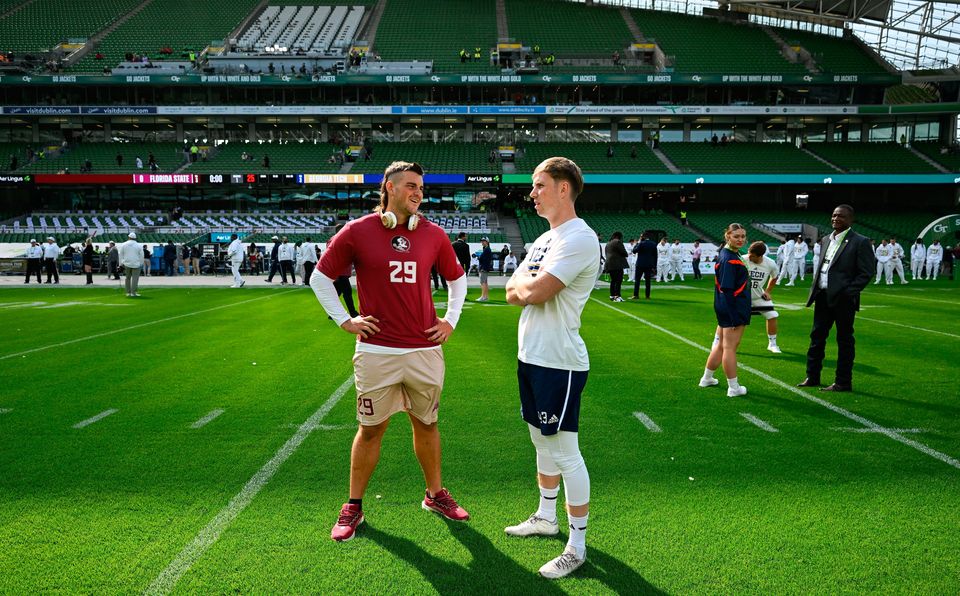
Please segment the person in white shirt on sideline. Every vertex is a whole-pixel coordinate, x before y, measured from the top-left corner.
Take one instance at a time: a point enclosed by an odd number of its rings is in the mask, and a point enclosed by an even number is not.
[[[776,248],[776,253],[775,262],[777,266],[779,273],[785,266],[786,243],[782,243]]]
[[[242,263],[245,249],[237,234],[231,234],[231,242],[227,249],[226,257],[231,269],[233,276],[234,283],[229,287],[234,288],[244,287],[245,283],[240,274],[240,267]]]
[[[903,248],[897,241],[896,237],[892,237],[890,243],[892,254],[891,263],[893,270],[899,277],[902,285],[908,283],[905,278],[902,260],[905,253]]]
[[[35,274],[38,283],[42,283],[41,274],[41,264],[43,260],[43,247],[38,243],[36,239],[30,239],[30,245],[26,250],[25,254],[27,261],[26,277],[24,283],[29,284],[31,276]]]
[[[806,257],[809,252],[809,247],[799,234],[796,239],[792,256],[792,261],[790,271],[790,279],[788,285],[793,286],[798,275],[803,282],[805,279]]]
[[[875,252],[875,256],[877,260],[876,278],[874,284],[875,285],[879,283],[882,277],[884,277],[887,285],[892,285],[892,273],[893,269],[891,261],[893,253],[892,246],[888,243],[888,239],[883,238],[880,246],[876,247]]]
[[[590,477],[578,444],[581,396],[585,387],[590,367],[588,352],[580,333],[582,311],[589,298],[600,268],[600,254],[597,235],[575,212],[575,202],[584,187],[580,168],[568,158],[554,157],[543,161],[534,171],[532,197],[537,214],[549,221],[550,229],[535,241],[527,257],[506,285],[507,303],[522,307],[518,329],[518,373],[521,414],[536,451],[540,508],[525,521],[504,529],[508,536],[558,535],[556,504],[562,478],[565,491],[569,531],[568,540],[562,554],[540,567],[539,574],[550,579],[565,577],[586,562],[586,536],[590,497]]]
[[[927,279],[936,280],[938,276],[943,257],[943,248],[939,240],[934,240],[932,244],[927,248],[926,257]]]
[[[138,288],[139,279],[144,260],[144,254],[142,245],[137,240],[136,232],[130,232],[128,235],[128,240],[119,245],[117,249],[118,253],[118,264],[124,268],[125,282],[124,280],[126,295],[129,297],[139,297]]]
[[[923,279],[924,267],[926,259],[926,249],[921,238],[917,238],[915,243],[911,248],[911,267],[912,279]]]
[[[671,249],[667,241],[666,237],[663,237],[657,245],[657,271],[656,282],[663,282],[667,281],[667,277],[670,267],[670,255]]]
[[[295,250],[294,246],[289,243],[287,237],[283,236],[278,251],[278,259],[281,269],[281,271],[290,275],[292,284],[296,285],[294,268]],[[283,286],[287,282],[282,282]]]
[[[775,308],[771,295],[777,281],[778,269],[775,262],[766,256],[767,248],[763,242],[758,241],[751,244],[748,250],[748,258],[746,264],[748,270],[751,286],[751,315],[761,315],[765,318],[768,338],[767,350],[777,354],[782,353],[777,343],[778,323],[778,313]]]
[[[637,256],[632,252],[635,245],[635,241],[631,239],[625,246],[628,254],[627,260],[628,262],[628,268],[626,272],[627,282],[634,282],[634,275]]]
[[[504,259],[504,273],[510,273],[514,272],[517,268],[517,261],[516,257],[512,251]]]
[[[43,258],[47,276],[46,284],[50,284],[52,279],[54,284],[59,284],[59,277],[57,264],[57,260],[61,254],[61,250],[55,240],[52,236],[47,238],[47,244],[43,245]]]
[[[788,278],[790,268],[793,262],[793,257],[795,245],[796,244],[795,240],[791,238],[784,243],[784,260],[780,267],[777,283],[779,285],[784,282],[784,280]]]
[[[316,246],[312,241],[309,235],[304,240],[300,247],[300,251],[299,260],[302,262],[303,280],[303,286],[309,286],[310,279],[317,263]]]
[[[683,272],[683,264],[684,250],[679,239],[674,239],[673,244],[670,245],[669,250],[669,267],[670,281],[673,281],[678,275],[681,281],[686,281]]]

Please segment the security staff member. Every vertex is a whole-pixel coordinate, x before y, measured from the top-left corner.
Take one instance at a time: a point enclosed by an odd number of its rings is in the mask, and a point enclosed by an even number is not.
[[[30,240],[31,245],[27,248],[26,253],[27,262],[26,275],[24,283],[29,284],[31,275],[35,274],[38,283],[42,283],[41,276],[41,263],[43,256],[43,249],[35,239]]]
[[[59,284],[59,276],[57,268],[57,260],[61,253],[61,249],[56,243],[54,237],[47,237],[47,243],[43,247],[43,256],[47,277],[46,283],[50,284],[52,279],[54,284]]]

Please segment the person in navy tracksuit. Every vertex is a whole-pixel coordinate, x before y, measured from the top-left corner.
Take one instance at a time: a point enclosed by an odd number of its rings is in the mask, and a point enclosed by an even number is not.
[[[704,373],[698,385],[705,387],[717,385],[719,381],[714,378],[714,373],[721,365],[728,382],[727,394],[730,398],[747,394],[746,387],[740,385],[737,376],[736,354],[745,326],[750,323],[751,303],[749,272],[739,253],[746,242],[746,231],[743,226],[737,223],[731,223],[724,232],[726,244],[719,252],[715,266],[715,287],[714,308],[718,323],[714,344],[708,357]]]

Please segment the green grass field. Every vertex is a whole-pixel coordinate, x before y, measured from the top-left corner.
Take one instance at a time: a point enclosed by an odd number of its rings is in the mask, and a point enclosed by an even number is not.
[[[354,340],[327,321],[311,292],[300,289],[142,289],[143,299],[127,300],[116,289],[0,288],[0,566],[0,593],[494,593],[555,594],[662,593],[875,593],[956,594],[960,588],[960,294],[949,280],[867,288],[856,330],[855,393],[834,395],[792,388],[802,378],[812,311],[800,308],[807,288],[779,288],[782,356],[768,353],[761,321],[754,321],[741,348],[741,382],[750,389],[744,398],[727,399],[724,388],[697,388],[713,330],[711,278],[675,289],[654,286],[654,300],[611,304],[600,289],[584,311],[582,332],[593,360],[582,411],[580,443],[591,474],[592,496],[587,565],[574,576],[551,584],[535,572],[560,551],[566,538],[506,538],[502,528],[526,518],[537,506],[534,453],[519,413],[515,374],[517,309],[504,305],[502,290],[489,305],[469,302],[446,352],[447,378],[441,411],[445,484],[474,517],[466,524],[451,523],[420,510],[424,484],[412,452],[409,422],[395,416],[364,503],[367,521],[352,543],[332,543],[328,533],[346,496],[350,443],[355,429],[351,358]],[[830,344],[824,380],[831,380],[836,344]],[[748,413],[778,430],[768,433],[742,416]],[[651,432],[634,414],[646,414],[663,432]],[[116,412],[79,428],[73,426],[110,409]],[[199,428],[191,427],[217,409],[224,412]]]

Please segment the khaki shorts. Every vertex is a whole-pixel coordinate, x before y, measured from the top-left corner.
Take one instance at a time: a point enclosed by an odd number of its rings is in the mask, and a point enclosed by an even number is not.
[[[378,425],[397,412],[406,411],[425,424],[433,424],[437,422],[440,395],[443,387],[445,367],[442,349],[430,349],[399,355],[387,355],[364,352],[356,352],[354,356],[355,383],[357,395],[357,418],[362,426]]]

